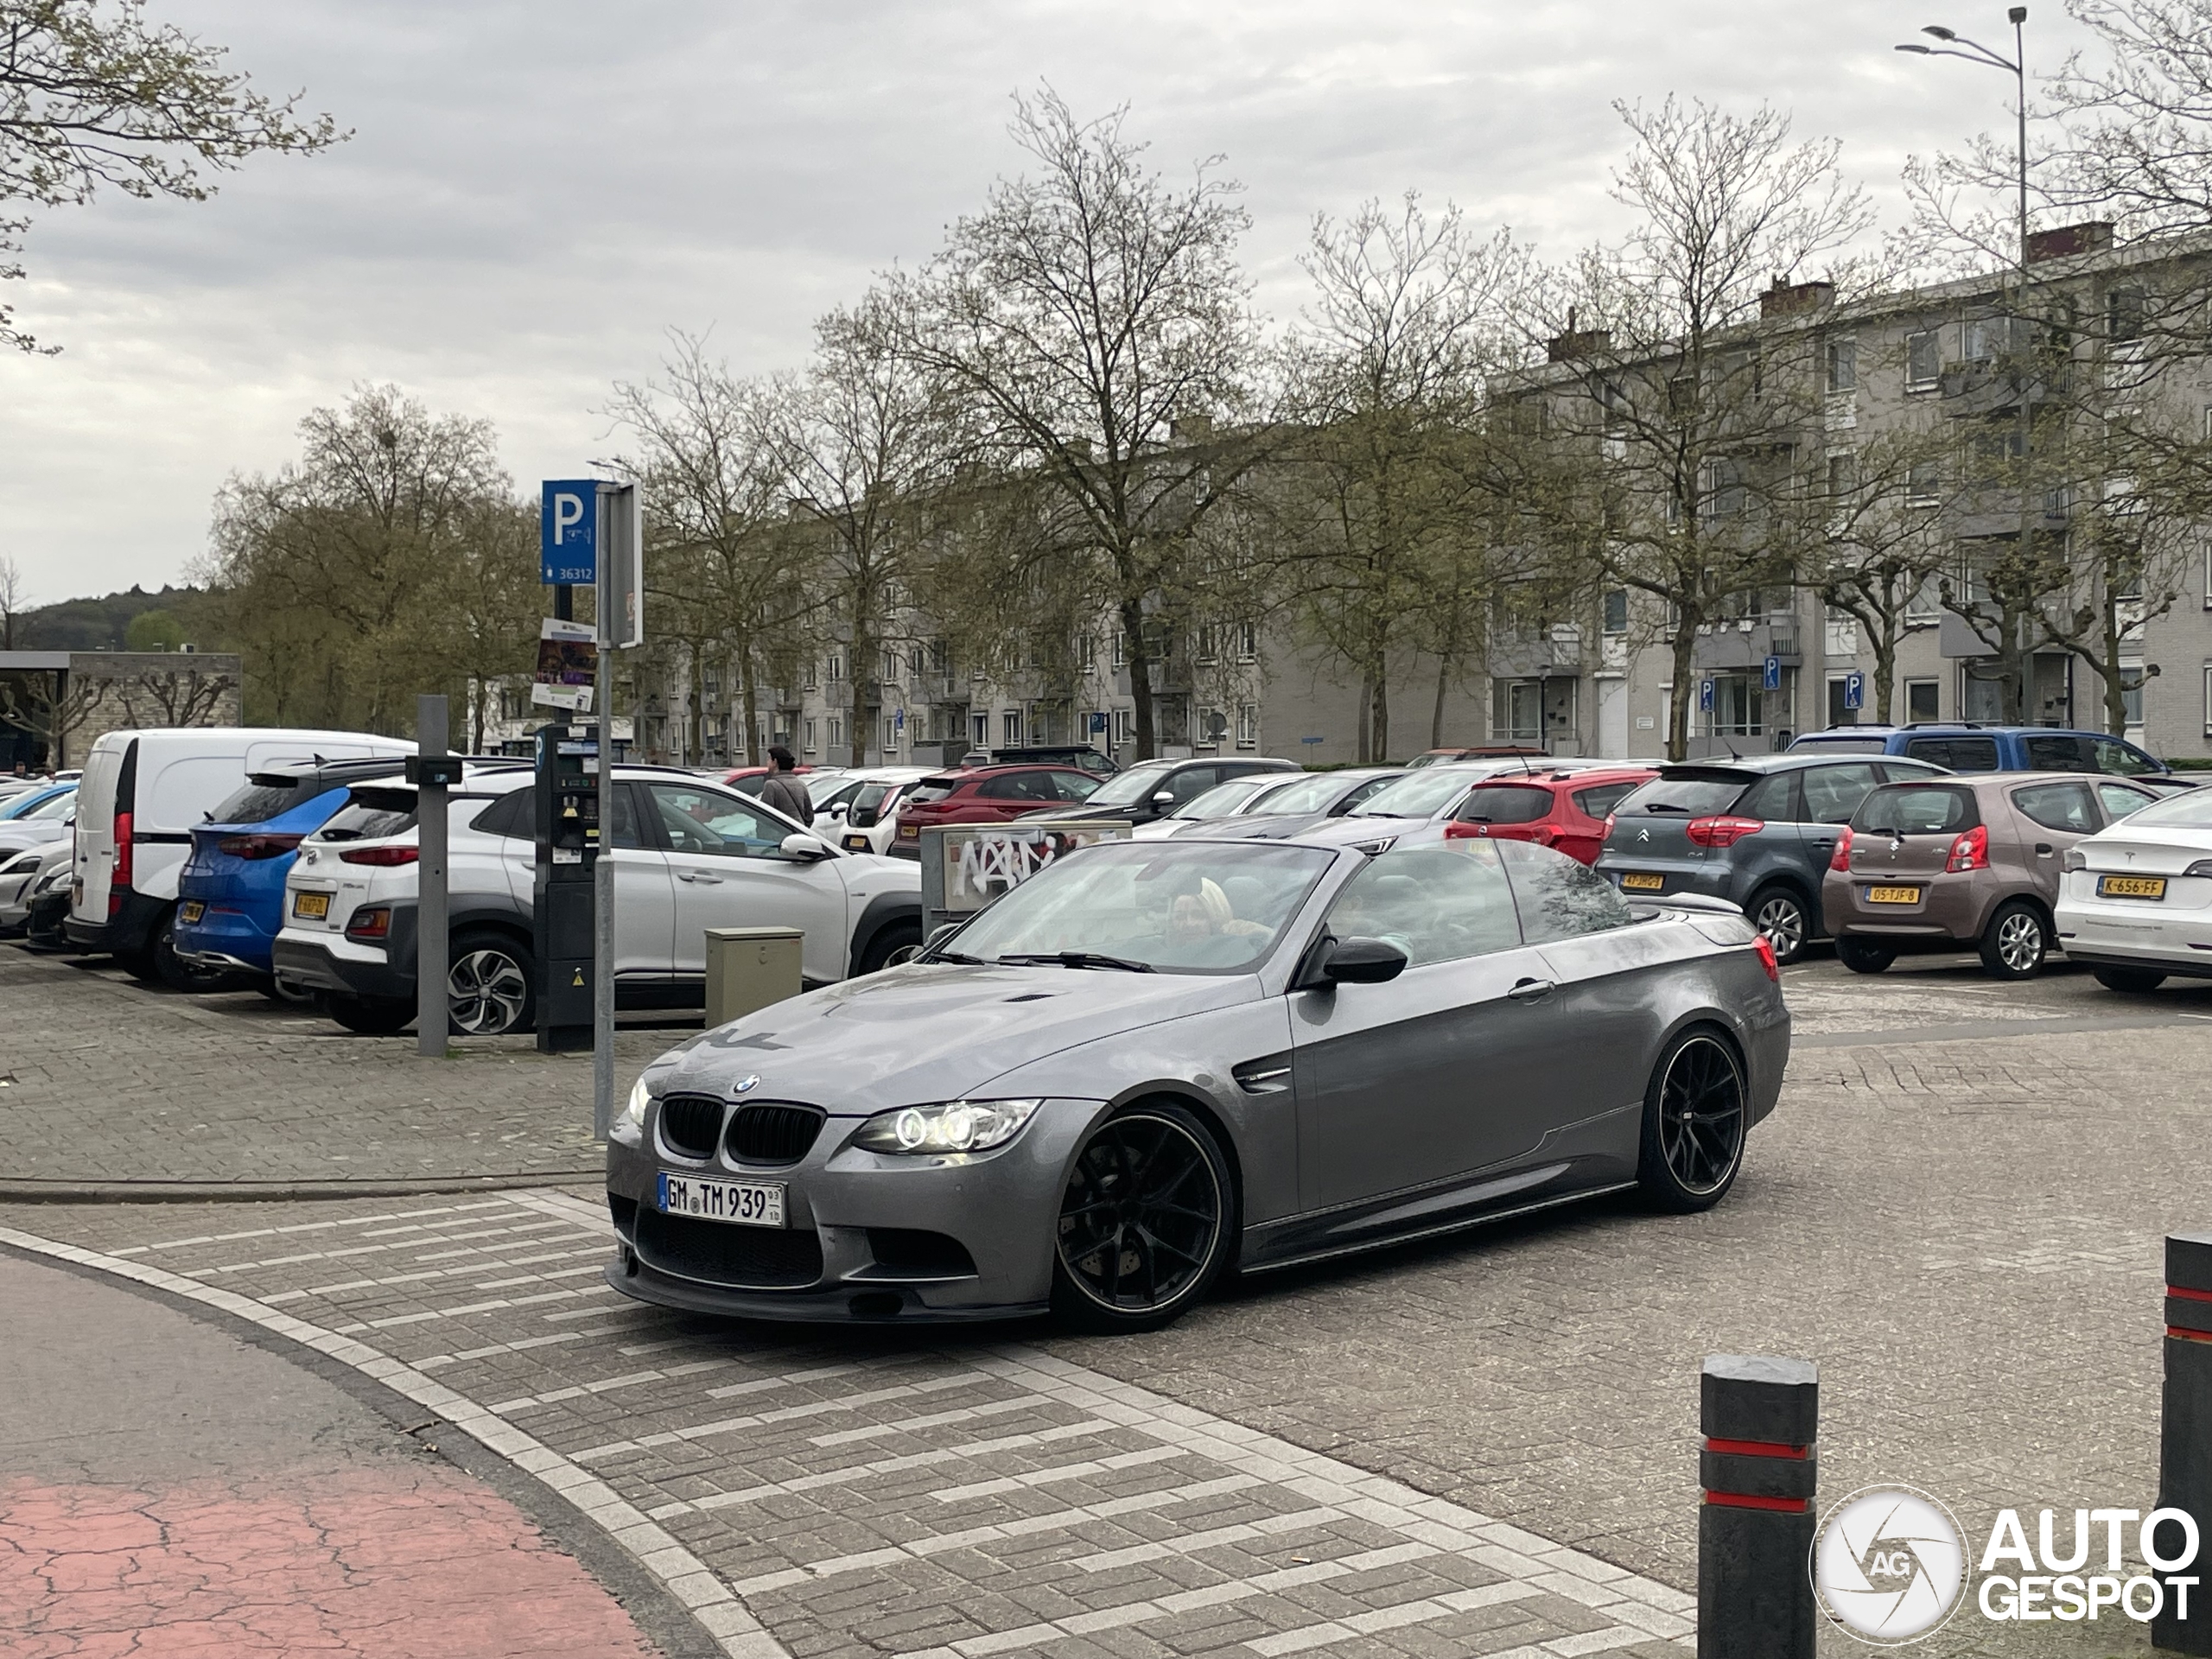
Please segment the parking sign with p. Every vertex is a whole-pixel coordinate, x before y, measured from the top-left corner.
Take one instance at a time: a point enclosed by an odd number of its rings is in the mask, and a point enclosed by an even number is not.
[[[541,581],[547,584],[588,585],[596,582],[597,480],[547,480],[542,485],[541,548]]]

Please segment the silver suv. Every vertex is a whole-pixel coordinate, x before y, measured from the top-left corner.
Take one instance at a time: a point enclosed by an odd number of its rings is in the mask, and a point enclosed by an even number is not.
[[[611,857],[614,871],[615,986],[619,1007],[702,1007],[706,928],[781,925],[804,930],[803,974],[810,986],[873,971],[921,938],[919,870],[911,861],[841,852],[751,797],[688,772],[637,766],[615,769]],[[353,1031],[396,1033],[414,1017],[416,891],[416,793],[410,785],[382,781],[354,787],[350,803],[304,842],[286,882],[282,926],[272,949],[277,973],[317,990],[332,1017]],[[533,950],[534,774],[529,767],[469,767],[449,800],[449,1001],[455,1031],[486,1035],[534,1028],[536,970]]]

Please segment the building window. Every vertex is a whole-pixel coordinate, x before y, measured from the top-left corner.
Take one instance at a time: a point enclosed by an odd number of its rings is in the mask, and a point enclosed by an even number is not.
[[[1906,390],[1910,391],[1928,390],[1935,386],[1939,380],[1941,362],[1938,331],[1926,330],[1906,335]]]
[[[2212,664],[2207,664],[2204,671],[2205,678],[2205,728],[2207,735],[2212,735]]]
[[[2145,298],[2144,290],[2138,286],[2113,289],[2107,295],[2107,321],[2108,340],[2117,343],[2136,340],[2143,336],[2145,325]]]
[[[1852,392],[1857,386],[1856,342],[1853,338],[1828,340],[1827,347],[1827,390],[1831,394]]]
[[[804,666],[802,690],[811,691],[818,690],[818,684],[816,663],[810,658]]]
[[[1220,631],[1215,625],[1203,625],[1198,631],[1194,661],[1202,664],[1211,664],[1218,661],[1220,653]]]
[[[1248,664],[1257,659],[1257,625],[1249,621],[1236,624],[1236,654],[1238,661]]]
[[[2144,665],[2139,661],[2133,663],[2123,662],[2120,665],[2120,677],[2125,726],[2131,732],[2139,731],[2145,724],[2145,674]]]
[[[1906,720],[1910,722],[1934,722],[1940,720],[1940,682],[1936,678],[1908,680],[1905,684]]]
[[[842,717],[831,715],[827,721],[827,739],[830,748],[833,751],[843,748],[845,742]]]
[[[1629,596],[1626,589],[1615,588],[1607,591],[1603,596],[1603,632],[1608,634],[1624,634],[1628,629]]]
[[[803,752],[810,754],[817,752],[817,721],[811,718],[803,721]]]
[[[988,714],[975,714],[970,716],[969,724],[970,747],[979,751],[988,748],[989,741],[989,722]]]
[[[1112,635],[1111,660],[1112,667],[1118,670],[1126,667],[1128,664],[1127,637],[1125,632],[1116,629]]]
[[[1764,734],[1763,707],[1764,690],[1752,676],[1746,674],[1719,674],[1713,677],[1713,706],[1707,713],[1707,732],[1713,736],[1756,736]]]
[[[1010,748],[1021,746],[1022,741],[1022,712],[1017,709],[1004,711],[1001,715],[1002,747]]]
[[[901,733],[899,724],[895,715],[884,718],[882,747],[886,754],[894,753],[900,747]]]
[[[842,682],[845,679],[844,663],[842,652],[831,652],[828,658],[826,667],[826,677],[832,684]]]
[[[1135,711],[1129,709],[1117,709],[1113,713],[1113,741],[1116,747],[1134,742],[1135,736]]]
[[[1846,704],[1847,677],[1841,675],[1830,675],[1827,683],[1827,724],[1831,728],[1859,724],[1861,710],[1848,708]]]
[[[1908,505],[1917,506],[1935,505],[1940,499],[1942,483],[1940,465],[1934,461],[1916,462],[1910,469],[1907,480],[1905,497]]]
[[[1541,745],[1543,736],[1542,713],[1542,682],[1535,680],[1493,681],[1492,740],[1535,747]]]
[[[1241,750],[1257,749],[1259,739],[1259,706],[1255,703],[1245,702],[1238,706],[1236,738],[1236,747]]]

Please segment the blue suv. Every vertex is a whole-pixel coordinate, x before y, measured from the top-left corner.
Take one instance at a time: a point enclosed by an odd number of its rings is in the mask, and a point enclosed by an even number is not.
[[[302,840],[323,826],[348,801],[351,785],[403,774],[404,760],[389,757],[302,764],[254,774],[192,832],[192,851],[181,873],[174,941],[176,956],[193,969],[213,976],[241,973],[252,976],[265,992],[281,1001],[305,1001],[305,993],[289,990],[272,976],[271,946],[281,925],[285,881]]]
[[[1956,772],[2014,771],[2069,772],[2134,777],[2167,775],[2170,767],[2137,746],[2106,734],[2036,727],[1986,726],[1970,722],[1912,723],[1900,727],[1873,725],[1836,727],[1800,735],[1789,745],[1789,752],[1835,754],[1883,754],[1922,760]]]

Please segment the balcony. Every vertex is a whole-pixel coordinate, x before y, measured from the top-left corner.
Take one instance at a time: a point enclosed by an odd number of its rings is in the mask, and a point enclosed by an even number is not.
[[[1796,616],[1784,613],[1764,617],[1731,620],[1711,624],[1709,632],[1701,629],[1694,646],[1694,662],[1699,669],[1761,669],[1769,656],[1777,657],[1783,666],[1799,666],[1803,659],[1802,641]]]
[[[1582,632],[1573,624],[1555,624],[1538,632],[1494,637],[1489,653],[1489,671],[1493,677],[1504,678],[1560,677],[1579,675],[1582,671]]]

